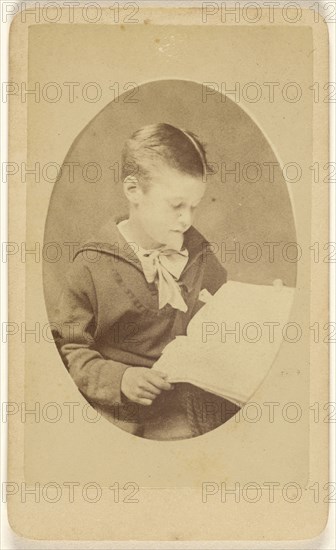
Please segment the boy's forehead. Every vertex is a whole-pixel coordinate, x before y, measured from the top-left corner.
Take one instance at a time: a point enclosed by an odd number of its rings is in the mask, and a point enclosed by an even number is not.
[[[201,178],[198,178],[188,174],[186,174],[171,168],[166,168],[154,173],[152,179],[153,183],[153,187],[156,187],[156,191],[166,197],[184,198],[192,195],[196,197],[203,196],[205,189],[205,185]]]

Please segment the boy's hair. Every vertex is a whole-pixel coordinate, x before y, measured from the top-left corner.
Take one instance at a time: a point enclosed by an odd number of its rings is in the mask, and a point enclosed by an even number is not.
[[[126,142],[122,152],[122,180],[131,175],[139,177],[145,191],[151,178],[151,170],[159,164],[168,166],[181,172],[192,176],[205,178],[207,169],[207,162],[205,148],[196,135],[189,131],[181,129],[165,123],[160,123],[145,126],[136,131]]]

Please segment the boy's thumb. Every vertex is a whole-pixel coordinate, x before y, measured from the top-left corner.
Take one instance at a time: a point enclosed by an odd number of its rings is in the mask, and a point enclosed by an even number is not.
[[[158,370],[154,370],[155,373],[159,375],[162,379],[166,380],[168,378],[168,374],[164,372]]]

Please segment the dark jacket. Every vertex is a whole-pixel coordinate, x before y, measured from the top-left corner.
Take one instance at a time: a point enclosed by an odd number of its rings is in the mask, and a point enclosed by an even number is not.
[[[184,405],[185,397],[181,387],[176,391],[162,392],[149,408],[129,402],[121,392],[121,380],[125,370],[131,366],[151,367],[160,356],[164,347],[178,335],[184,335],[189,321],[203,304],[198,300],[199,292],[205,287],[212,295],[226,280],[226,272],[213,253],[209,244],[193,226],[185,233],[184,244],[189,252],[188,262],[181,275],[179,283],[183,297],[189,309],[185,314],[168,304],[163,308],[158,310],[158,293],[155,284],[149,284],[145,279],[140,261],[129,244],[120,233],[114,221],[110,220],[101,229],[98,235],[78,251],[69,269],[55,321],[61,329],[57,338],[58,347],[71,376],[86,399],[109,420],[126,430],[143,436],[145,426],[165,418],[174,425],[175,414],[180,415],[180,410],[193,410],[196,406]],[[176,436],[172,425],[172,438],[179,437],[178,429]],[[185,390],[189,384],[178,384]],[[192,428],[190,436],[198,434]]]

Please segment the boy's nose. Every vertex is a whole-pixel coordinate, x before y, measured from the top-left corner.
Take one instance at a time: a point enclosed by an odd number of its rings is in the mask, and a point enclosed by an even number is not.
[[[182,230],[185,231],[191,226],[192,220],[192,216],[190,211],[186,210],[182,211],[184,212],[180,212],[179,219],[179,223]]]

